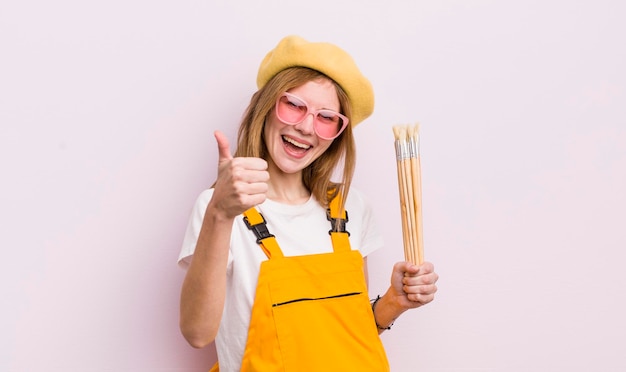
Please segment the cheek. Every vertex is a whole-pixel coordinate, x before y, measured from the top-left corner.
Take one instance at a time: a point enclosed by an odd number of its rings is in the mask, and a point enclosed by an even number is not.
[[[263,132],[265,137],[273,133],[277,133],[286,125],[279,121],[276,117],[274,113],[273,112],[268,115],[268,116],[265,122]]]
[[[319,143],[318,145],[319,147],[324,149],[325,152],[332,144],[333,144],[334,140],[328,140],[322,139],[318,137]]]
[[[316,159],[318,158],[328,150],[331,145],[333,141],[331,140],[320,140],[316,148],[316,152],[317,154]]]

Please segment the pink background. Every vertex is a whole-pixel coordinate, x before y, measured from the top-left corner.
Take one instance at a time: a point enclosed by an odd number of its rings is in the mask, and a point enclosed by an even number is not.
[[[421,122],[426,259],[434,262],[441,277],[436,302],[402,317],[383,337],[394,371],[626,371],[626,314],[624,262],[626,258],[626,92],[625,3],[614,1],[385,1],[258,2],[129,0],[101,2],[28,0],[0,5],[0,166],[3,181],[0,196],[0,243],[4,256],[0,277],[0,371],[206,371],[215,358],[213,349],[196,350],[186,345],[178,330],[178,298],[183,272],[175,265],[188,215],[198,193],[213,182],[217,153],[212,131],[221,128],[233,140],[241,113],[253,91],[257,64],[282,36],[293,32],[309,39],[333,41],[351,52],[376,89],[376,113],[357,129],[359,160],[356,185],[371,197],[389,246],[370,259],[371,294],[385,291],[392,264],[402,258],[401,236],[392,125]]]

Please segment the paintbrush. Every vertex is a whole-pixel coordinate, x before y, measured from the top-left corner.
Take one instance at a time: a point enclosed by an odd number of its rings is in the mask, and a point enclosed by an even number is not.
[[[392,128],[394,133],[397,164],[398,182],[402,221],[403,240],[404,248],[405,260],[420,265],[423,261],[423,243],[421,169],[419,149],[419,124],[411,126],[407,125],[395,126]]]

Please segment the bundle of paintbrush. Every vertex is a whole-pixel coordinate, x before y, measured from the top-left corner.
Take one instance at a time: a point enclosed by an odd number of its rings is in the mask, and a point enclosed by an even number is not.
[[[419,124],[411,125],[394,126],[393,130],[395,138],[395,144],[397,163],[398,181],[402,219],[402,226],[405,260],[420,265],[423,261],[422,208],[421,171],[419,148]]]

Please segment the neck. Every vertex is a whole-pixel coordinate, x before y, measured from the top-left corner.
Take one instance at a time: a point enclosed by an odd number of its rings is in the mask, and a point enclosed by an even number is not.
[[[268,188],[267,197],[271,200],[282,203],[295,205],[305,203],[309,200],[311,193],[305,186],[302,180],[302,172],[299,172],[290,174],[279,171],[272,171],[270,168],[270,179],[268,183]]]

